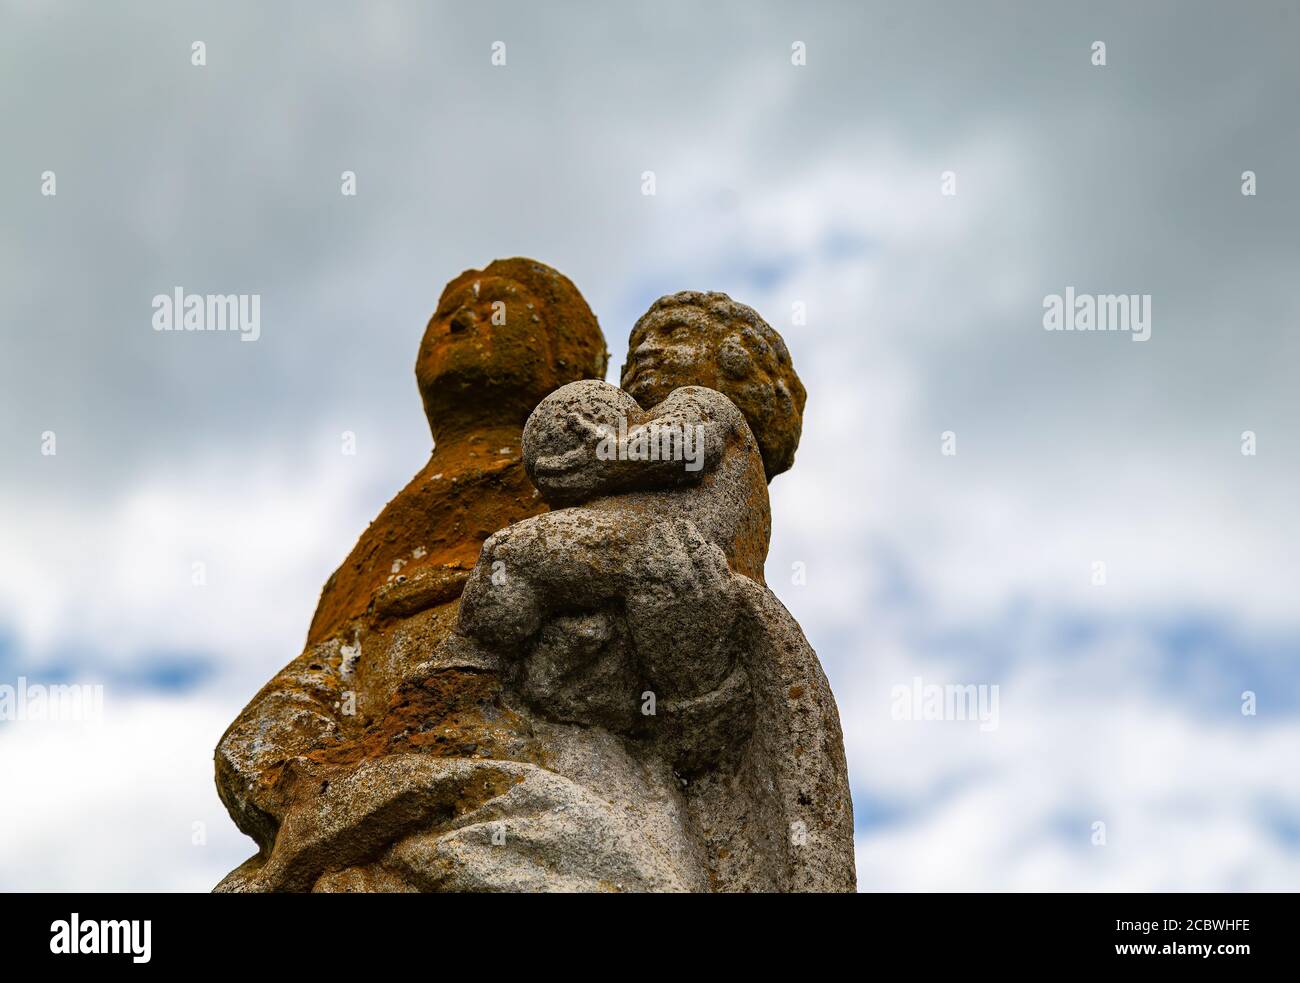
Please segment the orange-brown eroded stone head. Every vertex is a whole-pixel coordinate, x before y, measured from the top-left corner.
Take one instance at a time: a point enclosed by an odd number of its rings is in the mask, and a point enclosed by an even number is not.
[[[496,259],[483,270],[467,270],[447,285],[423,336],[415,372],[434,440],[442,433],[509,423],[521,427],[536,404],[557,387],[582,378],[603,378],[608,356],[597,320],[575,286],[557,270],[529,258]]]
[[[793,368],[790,354],[782,338],[756,311],[722,293],[687,291],[659,298],[637,322],[630,336],[628,356],[621,374],[621,387],[647,409],[661,402],[675,389],[692,385],[709,387],[727,396],[744,415],[760,448],[768,481],[791,467],[800,437],[806,392]]]

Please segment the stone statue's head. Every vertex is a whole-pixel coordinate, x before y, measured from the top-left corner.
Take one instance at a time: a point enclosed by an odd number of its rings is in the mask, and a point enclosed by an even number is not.
[[[743,413],[759,445],[768,481],[791,466],[799,442],[806,395],[783,339],[756,311],[722,293],[687,291],[659,298],[636,323],[630,336],[627,360],[622,369],[621,387],[647,409],[662,401],[675,389],[692,385],[709,387],[727,396]]]
[[[553,268],[528,258],[496,260],[483,269],[466,271],[447,284],[424,333],[416,365],[416,375],[426,413],[435,438],[444,430],[497,424],[522,425],[538,402],[561,385],[584,378],[604,378],[608,355],[598,322],[574,284]]]

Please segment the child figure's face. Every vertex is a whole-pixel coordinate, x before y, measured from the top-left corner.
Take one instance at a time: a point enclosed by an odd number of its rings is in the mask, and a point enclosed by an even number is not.
[[[790,467],[801,427],[804,392],[791,366],[780,337],[764,324],[761,330],[738,319],[726,317],[697,304],[655,305],[637,324],[631,336],[627,361],[623,368],[621,387],[646,410],[662,401],[676,389],[688,386],[704,386],[725,394],[745,416],[759,444],[768,478]],[[740,307],[728,298],[722,298],[729,307]]]
[[[669,311],[649,317],[640,322],[632,338],[627,361],[622,374],[622,388],[647,409],[662,401],[675,389],[693,385],[715,388],[717,361],[714,339],[714,327],[683,316],[681,312]]]

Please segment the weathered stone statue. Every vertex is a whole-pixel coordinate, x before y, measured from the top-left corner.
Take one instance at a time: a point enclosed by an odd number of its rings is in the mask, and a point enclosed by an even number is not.
[[[286,816],[315,796],[339,755],[364,760],[396,750],[430,745],[444,755],[494,753],[513,739],[507,713],[495,705],[496,681],[487,673],[442,674],[443,695],[433,694],[411,674],[454,626],[459,593],[488,535],[546,507],[525,475],[520,452],[521,427],[536,403],[559,386],[578,379],[603,377],[608,358],[598,322],[573,284],[553,269],[528,259],[509,259],[463,273],[447,285],[425,331],[416,364],[416,377],[435,444],[428,462],[362,534],[349,556],[325,584],[308,636],[306,649],[263,688],[224,734],[215,754],[218,792],[237,825],[257,842],[261,853],[224,882],[225,889],[257,885],[245,875],[263,866]]]
[[[853,890],[852,814],[837,713],[821,668],[794,621],[762,583],[770,526],[766,481],[792,464],[805,399],[783,341],[755,312],[719,294],[685,293],[661,299],[635,326],[621,390],[595,380],[569,383],[541,399],[523,431],[522,464],[553,512],[517,519],[484,542],[470,578],[426,565],[408,580],[380,579],[360,616],[342,633],[319,612],[312,633],[335,634],[303,655],[327,692],[313,692],[289,669],[290,685],[263,690],[218,748],[218,784],[235,820],[259,841],[262,851],[221,883],[226,890]],[[377,664],[368,712],[349,717],[319,707]],[[440,614],[463,586],[457,623]],[[327,725],[295,726],[304,712]]]

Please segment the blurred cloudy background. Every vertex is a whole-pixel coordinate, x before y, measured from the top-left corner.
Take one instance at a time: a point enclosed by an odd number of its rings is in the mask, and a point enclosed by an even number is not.
[[[1300,663],[1297,341],[1300,202],[1300,8],[1295,3],[931,4],[335,4],[10,2],[0,16],[0,681],[104,683],[100,723],[0,722],[0,889],[206,890],[254,849],[227,818],[213,790],[211,752],[224,727],[264,681],[299,651],[321,584],[430,449],[412,370],[422,328],[448,278],[500,256],[533,255],[572,277],[602,321],[617,373],[632,322],[658,294],[688,288],[723,290],[759,309],[787,339],[810,396],[796,468],[775,480],[769,580],[817,648],[840,702],[854,794],[862,890],[1294,889],[1300,886]],[[262,338],[153,332],[150,299],[179,285],[199,293],[260,293]],[[1152,294],[1152,339],[1043,331],[1043,297],[1066,290]],[[890,690],[913,681],[999,685],[999,726],[893,720]],[[340,195],[342,171],[357,173],[357,197]],[[1242,171],[1258,174],[1258,196],[1241,195]],[[1257,433],[1258,455],[1241,454],[1242,431]],[[495,40],[507,43],[506,67],[489,64]],[[342,431],[356,433],[357,456],[340,454]],[[207,66],[190,65],[192,42],[206,43]],[[41,455],[42,432],[57,433],[57,456]],[[940,195],[942,172],[956,173],[957,195]],[[45,170],[57,174],[57,196],[40,195]],[[208,586],[192,586],[192,563],[206,563]],[[956,433],[957,455],[940,454],[942,432]],[[1242,692],[1257,693],[1257,715],[1242,715]],[[1096,40],[1107,43],[1106,67],[1090,64]],[[807,65],[791,65],[793,42],[806,44]]]

